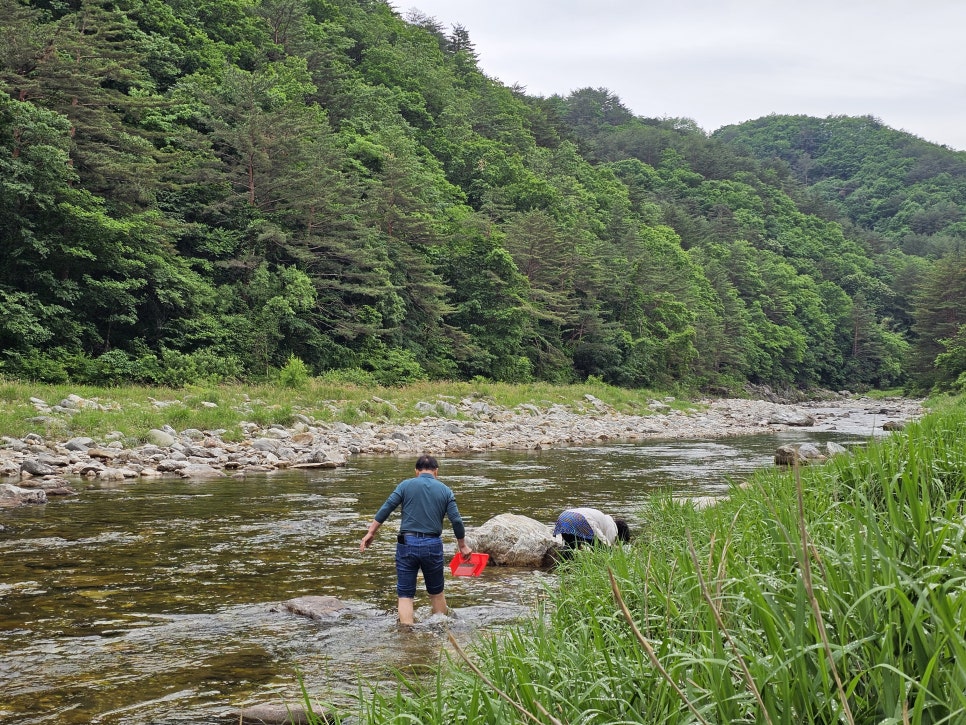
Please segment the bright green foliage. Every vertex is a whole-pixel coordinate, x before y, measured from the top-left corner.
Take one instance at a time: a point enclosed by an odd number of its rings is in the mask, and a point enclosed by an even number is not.
[[[911,243],[915,237],[932,238],[925,243],[945,244],[941,240],[962,217],[962,206],[966,199],[966,153],[950,151],[889,128],[874,118],[832,117],[821,119],[798,116],[770,116],[756,121],[718,130],[715,135],[733,145],[750,149],[760,156],[773,155],[787,163],[804,184],[813,186],[827,202],[836,206],[855,223],[885,235],[896,243]]]
[[[415,10],[403,18],[384,0],[124,1],[119,5],[97,0],[55,5],[0,0],[0,167],[0,357],[17,374],[76,378],[108,352],[95,377],[153,381],[205,375],[197,361],[211,361],[213,377],[270,375],[294,356],[316,373],[345,369],[396,381],[454,377],[569,382],[594,376],[613,384],[736,390],[744,383],[861,388],[905,383],[950,385],[958,378],[956,328],[931,323],[918,292],[941,258],[956,255],[965,237],[962,155],[913,139],[869,119],[770,117],[707,136],[689,118],[635,118],[607,88],[580,89],[565,97],[535,98],[481,74],[469,27],[446,28]],[[904,353],[914,343],[912,380]]]
[[[913,329],[917,334],[913,352],[914,364],[922,379],[930,385],[947,386],[957,380],[962,370],[959,366],[959,354],[961,330],[966,321],[966,258],[960,255],[953,255],[940,260],[926,278],[919,294]]]
[[[278,375],[279,381],[284,387],[291,388],[301,388],[306,385],[310,377],[308,369],[304,362],[294,355],[290,356],[284,367],[280,370]]]
[[[0,282],[0,341],[3,349],[24,351],[48,341],[55,335],[55,327],[66,309],[49,294],[40,293],[33,285],[26,288],[24,274],[48,274],[46,270],[32,270],[30,262],[20,262],[25,257],[42,258],[48,255],[48,220],[58,214],[58,200],[70,193],[70,185],[75,178],[67,165],[67,121],[62,117],[27,104],[0,98],[0,125],[2,148],[0,155],[0,268],[3,272]]]
[[[166,314],[190,308],[204,286],[165,242],[158,214],[147,213],[120,219],[110,216],[98,198],[72,184],[76,178],[67,163],[67,123],[62,117],[26,103],[0,98],[0,127],[4,132],[3,206],[0,215],[3,230],[0,281],[3,303],[9,313],[0,324],[9,343],[5,350],[25,352],[37,344],[101,352],[132,338],[157,335]],[[157,316],[144,314],[150,307]]]
[[[26,33],[28,38],[1,73],[13,97],[64,114],[70,121],[70,162],[87,190],[105,197],[110,206],[127,211],[152,205],[164,154],[153,144],[153,134],[146,126],[147,116],[161,104],[147,66],[152,49],[151,39],[125,13],[85,0],[75,11],[46,23],[39,14],[25,27],[23,17],[14,17],[13,27],[3,28],[7,33]]]
[[[959,327],[955,336],[940,341],[946,350],[936,356],[936,366],[943,374],[944,379],[952,382],[952,387],[962,392],[966,392],[966,323]]]
[[[464,223],[438,263],[446,282],[454,291],[452,296],[454,309],[451,319],[453,325],[467,334],[461,365],[467,377],[479,376],[509,382],[528,382],[531,378],[531,364],[523,352],[522,343],[529,322],[525,301],[527,294],[525,278],[519,273],[510,254],[498,244],[494,238],[473,227],[473,219]]]

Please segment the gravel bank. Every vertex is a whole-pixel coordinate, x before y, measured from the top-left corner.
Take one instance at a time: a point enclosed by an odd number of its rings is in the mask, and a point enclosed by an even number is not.
[[[577,445],[608,440],[629,440],[730,437],[800,427],[815,431],[837,431],[859,435],[877,435],[922,415],[921,401],[897,398],[884,400],[842,396],[831,400],[790,404],[744,399],[708,399],[683,412],[669,406],[670,400],[652,402],[646,415],[627,415],[616,412],[605,403],[589,395],[582,407],[521,405],[511,410],[467,398],[457,404],[445,401],[419,403],[426,417],[412,424],[364,424],[323,423],[301,415],[293,426],[243,424],[244,439],[238,442],[222,440],[223,431],[175,430],[169,426],[148,432],[148,443],[129,445],[120,440],[95,441],[85,437],[56,442],[31,433],[23,438],[0,437],[0,486],[6,486],[6,499],[15,499],[9,488],[30,489],[34,497],[72,493],[76,479],[119,480],[142,477],[180,476],[187,478],[217,477],[285,469],[339,467],[355,455],[417,455],[425,451],[439,454],[506,449],[537,449],[561,445]]]

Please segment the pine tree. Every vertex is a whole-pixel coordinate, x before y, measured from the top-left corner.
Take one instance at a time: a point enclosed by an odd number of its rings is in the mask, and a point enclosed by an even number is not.
[[[966,258],[961,255],[950,255],[937,261],[925,281],[917,299],[914,313],[915,321],[913,328],[916,338],[913,344],[912,359],[913,371],[919,384],[926,389],[938,384],[950,383],[949,373],[936,365],[937,357],[947,351],[941,341],[956,339],[961,326],[966,323]]]
[[[4,79],[14,97],[58,112],[70,119],[72,146],[69,158],[85,188],[110,200],[115,208],[125,211],[147,207],[154,201],[159,171],[160,154],[150,140],[150,133],[139,126],[149,108],[157,107],[153,81],[144,66],[150,44],[146,35],[120,11],[110,10],[93,0],[83,0],[78,9],[55,21],[41,23],[35,15],[32,32],[7,56]],[[14,17],[14,22],[22,23],[24,16],[21,10]]]

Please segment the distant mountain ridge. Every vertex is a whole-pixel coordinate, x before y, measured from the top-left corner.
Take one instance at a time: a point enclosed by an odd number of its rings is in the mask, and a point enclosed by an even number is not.
[[[966,231],[961,225],[966,195],[966,153],[926,141],[911,134],[890,128],[872,117],[831,116],[824,119],[805,116],[774,115],[719,129],[712,136],[731,146],[745,150],[762,160],[779,159],[787,164],[798,178],[857,225],[900,242],[909,235],[928,237],[943,233],[961,238]]]

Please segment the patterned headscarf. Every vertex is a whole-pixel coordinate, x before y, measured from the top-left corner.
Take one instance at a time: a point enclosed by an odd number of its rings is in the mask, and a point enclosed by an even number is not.
[[[583,515],[570,511],[564,511],[559,517],[557,521],[553,532],[554,536],[564,533],[570,534],[582,539],[589,541],[593,540],[595,536],[593,529]]]

